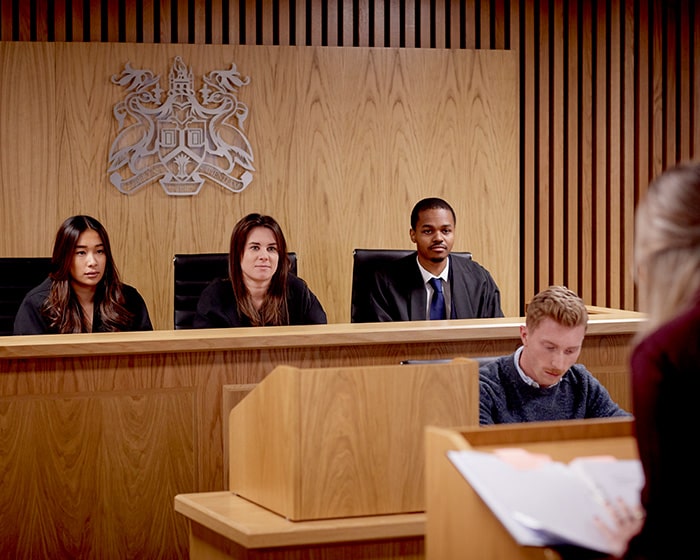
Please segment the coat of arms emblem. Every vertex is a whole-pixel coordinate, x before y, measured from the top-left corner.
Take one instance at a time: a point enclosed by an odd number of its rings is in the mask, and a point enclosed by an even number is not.
[[[253,177],[253,152],[242,128],[249,112],[247,106],[238,99],[238,90],[249,83],[250,79],[241,77],[234,63],[229,70],[217,70],[203,76],[203,86],[196,95],[192,72],[177,55],[169,72],[169,90],[165,93],[160,86],[160,78],[151,71],[135,69],[128,62],[121,74],[112,76],[112,82],[127,89],[126,97],[114,105],[113,113],[119,125],[118,134],[110,149],[108,171],[111,183],[123,194],[132,194],[144,186],[157,180],[168,195],[179,196],[197,195],[207,179],[232,192],[240,192],[249,185]]]

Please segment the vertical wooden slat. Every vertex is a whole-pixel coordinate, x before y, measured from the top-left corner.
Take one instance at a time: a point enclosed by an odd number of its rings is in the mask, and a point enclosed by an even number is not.
[[[594,183],[593,153],[593,99],[592,76],[594,48],[592,32],[593,18],[591,3],[587,1],[581,0],[579,7],[582,19],[581,26],[581,48],[579,52],[581,68],[580,95],[581,129],[580,137],[581,141],[579,154],[580,178],[582,187],[579,216],[581,237],[579,253],[580,283],[579,294],[585,301],[593,303],[595,300],[592,281],[594,256],[593,243],[593,233],[595,226],[593,219],[593,204],[592,187]]]
[[[177,2],[177,19],[175,23],[177,31],[177,44],[186,44],[190,41],[189,32],[189,23],[188,0],[172,0]]]
[[[417,35],[419,38],[420,44],[420,48],[431,48],[430,37],[431,18],[430,7],[430,2],[416,0],[420,5],[420,29],[417,29]]]
[[[521,0],[509,0],[510,8],[510,14],[509,18],[510,22],[509,28],[505,30],[508,35],[511,50],[518,50],[520,47],[520,21],[521,15],[520,4]],[[503,18],[505,22],[505,12]],[[521,82],[522,84],[522,77]]]
[[[548,218],[551,222],[551,257],[550,274],[548,282],[552,284],[565,284],[566,242],[570,234],[565,225],[566,208],[564,192],[568,186],[565,181],[564,172],[566,154],[564,152],[564,110],[565,100],[563,96],[564,90],[564,54],[562,46],[564,39],[564,11],[561,2],[553,1],[553,18],[550,31],[552,42],[552,48],[547,47],[548,55],[552,60],[551,75],[550,81],[551,89],[550,110],[547,110],[551,133],[549,154],[550,186],[550,209]]]
[[[536,227],[539,233],[538,243],[540,248],[537,265],[538,290],[551,283],[550,272],[552,249],[552,233],[550,227],[550,195],[551,191],[550,172],[550,131],[549,126],[550,94],[550,72],[548,43],[549,37],[549,24],[548,13],[550,0],[541,0],[539,11],[536,15],[539,21],[538,55],[539,72],[536,77],[538,85],[539,99],[536,110],[539,136],[536,141],[538,146],[537,171]]]
[[[12,41],[12,5],[11,0],[0,0],[0,41]]]
[[[530,300],[537,290],[537,263],[539,256],[537,249],[535,210],[536,185],[535,180],[535,147],[537,140],[535,133],[535,115],[537,109],[535,105],[535,55],[534,23],[536,15],[532,3],[525,1],[521,6],[521,15],[524,19],[523,36],[521,40],[523,47],[521,57],[521,79],[523,83],[521,87],[524,97],[523,106],[521,106],[523,127],[521,132],[523,160],[522,164],[523,174],[523,222],[522,226],[523,234],[523,265],[524,273],[522,303]]]
[[[606,23],[606,7],[605,2],[598,2],[595,7],[596,11],[594,25],[596,30],[597,40],[595,46],[595,54],[596,66],[594,78],[595,84],[595,131],[594,140],[595,165],[594,169],[595,177],[593,185],[594,207],[595,220],[593,224],[595,234],[594,253],[595,270],[593,279],[593,304],[602,306],[606,305],[607,268],[608,264],[606,252],[608,229],[606,219],[607,214],[609,169],[607,138],[608,131],[607,124],[607,111],[608,107],[606,66],[607,62],[607,51],[604,39],[608,30]]]
[[[255,45],[257,41],[256,24],[256,0],[240,0],[240,3],[244,3],[245,7],[245,14],[243,22],[244,24],[245,34],[241,36],[241,42],[247,45]]]
[[[446,37],[446,23],[445,8],[446,10],[445,0],[436,0],[435,3],[434,19],[435,37],[435,48],[447,48]]]
[[[35,0],[35,8],[34,17],[31,24],[34,29],[34,40],[41,42],[46,42],[48,39],[48,29],[47,0]]]
[[[188,37],[188,42],[191,42],[195,44],[206,44],[207,13],[206,13],[204,0],[194,0],[194,14],[188,15],[188,19],[192,19],[191,23],[193,28],[194,35],[192,37]]]
[[[664,103],[666,108],[665,127],[663,134],[666,139],[666,147],[664,155],[664,168],[671,166],[677,161],[676,152],[677,145],[676,140],[676,132],[678,128],[676,103],[677,86],[676,75],[677,51],[676,42],[678,30],[676,17],[675,4],[665,3],[664,8],[666,15],[666,26],[665,30],[666,38],[666,52],[664,57],[666,61],[666,68],[664,78],[666,85],[666,92]]]
[[[19,41],[31,41],[31,31],[30,2],[19,2]]]
[[[700,158],[700,70],[695,64],[693,67],[693,93],[692,100],[693,114],[691,130],[693,131],[692,139],[692,146],[690,152],[690,157],[695,158]],[[692,27],[692,31],[694,46],[692,58],[693,61],[700,59],[700,7],[695,6],[693,11],[694,17]]]
[[[101,8],[101,4],[92,2],[89,7],[90,21],[89,37],[84,38],[86,42],[101,41],[101,28],[102,30],[101,17],[102,12]],[[160,1],[165,2],[165,0]]]
[[[638,17],[639,24],[638,35],[638,51],[636,55],[638,61],[636,91],[637,89],[637,109],[635,119],[635,132],[637,140],[637,174],[635,182],[639,191],[635,195],[636,200],[645,192],[651,169],[651,145],[650,140],[651,132],[650,128],[651,122],[650,114],[651,110],[651,95],[649,78],[650,48],[649,34],[651,30],[647,2],[640,2]]]
[[[677,109],[679,134],[680,138],[679,159],[684,161],[690,158],[692,106],[690,76],[693,68],[694,60],[690,42],[690,34],[691,16],[689,3],[679,3],[678,9],[680,13],[678,35],[680,39],[680,47],[678,53],[680,71],[677,78],[680,96],[680,104]]]
[[[565,154],[566,163],[567,185],[566,211],[568,222],[566,245],[567,258],[565,282],[568,287],[583,297],[580,282],[580,265],[579,242],[581,235],[581,224],[579,218],[579,201],[582,188],[578,156],[580,148],[579,136],[580,130],[579,111],[578,66],[580,62],[578,55],[578,46],[580,38],[578,31],[578,3],[586,0],[572,0],[569,4],[569,10],[568,19],[565,23],[566,27],[566,40],[568,45],[567,60],[567,74],[564,78],[567,84],[567,97],[563,100],[566,105],[567,139],[568,150]]]
[[[461,4],[460,0],[450,0],[450,43],[449,48],[454,49],[459,49],[460,47],[461,24],[460,5]]]
[[[622,257],[623,238],[622,234],[621,177],[624,164],[624,152],[622,148],[622,109],[621,105],[622,71],[620,56],[624,51],[620,29],[622,18],[620,12],[624,7],[624,3],[616,3],[610,7],[610,26],[607,32],[610,38],[609,65],[610,82],[609,89],[609,106],[608,141],[610,146],[607,206],[605,213],[608,228],[606,253],[608,257],[606,276],[608,297],[607,305],[619,308],[621,299],[621,284],[623,280]]]
[[[118,0],[107,0],[107,42],[119,42],[119,23],[118,16],[119,4]]]
[[[510,37],[510,45],[513,50],[520,50],[520,36],[521,0],[510,0],[510,20],[511,24],[509,29]],[[524,299],[523,292],[525,273],[525,268],[522,264],[528,252],[524,244],[525,239],[521,239],[519,255],[521,265],[520,270],[519,287],[520,291],[519,298],[521,308],[519,314],[523,314]],[[519,56],[519,88],[520,92],[524,91],[525,78],[522,70],[523,52]],[[519,191],[524,193],[524,179],[522,155],[523,151],[522,148],[519,153],[520,167],[519,179],[520,183]],[[519,122],[519,136],[522,145],[525,131],[521,119]],[[524,227],[528,224],[522,219],[523,211],[521,207],[521,217],[520,232],[524,231]],[[521,98],[519,104],[519,113],[522,114],[525,109],[521,94]]]
[[[492,40],[494,49],[506,49],[506,44],[505,40],[507,32],[505,28],[505,0],[493,0],[494,10],[493,15],[495,19],[494,24],[494,29],[495,35]]]
[[[125,30],[124,28],[126,42],[137,42],[137,22],[136,5],[132,2],[126,2],[125,5]]]
[[[274,19],[275,15],[273,11],[273,2],[262,2],[262,14],[258,14],[262,19],[262,45],[273,45]]]
[[[388,46],[394,48],[400,47],[401,30],[400,9],[401,7],[400,0],[386,0],[390,3],[389,40]]]
[[[77,42],[87,42],[91,40],[91,31],[89,26],[85,29],[86,21],[86,17],[89,23],[91,16],[91,11],[89,8],[86,15],[82,3],[73,1],[71,11],[66,11],[66,19],[70,18],[72,22],[72,32],[73,34],[72,41]]]
[[[652,121],[651,139],[652,143],[651,166],[651,174],[650,179],[661,173],[665,167],[664,154],[664,135],[665,130],[663,122],[664,116],[664,106],[663,85],[664,81],[663,68],[663,61],[665,54],[662,49],[663,26],[662,21],[662,8],[658,2],[653,2],[652,25],[650,38],[652,42],[652,74],[650,78],[653,85],[651,123]]]
[[[384,13],[385,7],[385,1],[379,1],[375,0],[374,7],[374,47],[384,47],[386,38],[385,35],[385,17]]]
[[[464,16],[461,24],[464,26],[465,40],[465,49],[472,49],[476,48],[476,30],[478,24],[476,20],[476,3],[481,0],[466,0],[465,3]]]
[[[406,0],[405,3],[405,47],[412,48],[416,46],[417,34],[415,14],[416,8],[415,3],[421,0]]]
[[[480,49],[490,49],[491,40],[490,25],[490,20],[491,16],[490,9],[490,4],[491,0],[481,0],[480,7],[480,20],[478,24],[480,28]],[[552,0],[553,2],[557,2],[557,0]]]
[[[150,44],[155,42],[155,37],[154,32],[155,6],[154,2],[157,0],[143,0],[143,23],[142,21],[143,29],[143,42]]]
[[[297,0],[295,7],[295,12],[294,16],[296,21],[296,46],[306,46],[306,5],[305,0]]]
[[[256,25],[257,21],[256,6],[256,0],[245,0],[245,45],[256,45],[258,40]]]
[[[327,27],[327,42],[328,46],[339,46],[341,37],[338,30],[338,19],[339,15],[338,8],[338,2],[332,0],[328,2],[328,12],[327,21],[324,25]]]
[[[90,37],[84,33],[84,14],[82,2],[77,2],[73,1],[70,13],[66,12],[65,15],[65,20],[63,24],[64,28],[62,32],[65,36],[65,26],[68,19],[71,19],[72,29],[72,41],[77,42],[89,41]]]
[[[54,0],[54,22],[55,42],[64,42],[67,40],[66,35],[66,22],[71,16],[71,14],[66,13],[66,9],[65,0]],[[75,29],[74,27],[72,40],[79,40],[82,36],[82,28]]]
[[[222,0],[224,1],[228,1],[228,40],[230,45],[240,45],[240,13],[239,2],[244,0]]]
[[[621,273],[624,279],[623,294],[620,305],[624,309],[634,310],[635,302],[635,295],[634,278],[632,274],[633,266],[634,228],[636,160],[635,143],[636,139],[635,116],[636,85],[635,80],[635,61],[639,59],[635,51],[635,22],[634,18],[635,0],[624,0],[624,6],[625,30],[623,79],[624,83],[623,96],[623,131],[624,141],[623,152],[624,160],[622,189],[623,193],[622,209],[623,239],[623,266]]]
[[[279,10],[278,14],[279,22],[279,46],[288,46],[291,44],[290,27],[290,8],[288,0],[279,0]]]
[[[342,31],[343,45],[345,47],[353,47],[353,4],[352,0],[342,0],[343,27]]]
[[[322,46],[322,32],[324,23],[322,19],[322,0],[312,0],[309,11],[311,18],[311,46]]]
[[[223,42],[223,9],[222,2],[225,0],[212,0],[211,17],[211,43],[215,45],[221,45]]]
[[[359,38],[358,46],[363,47],[369,46],[369,0],[359,0],[357,3],[357,7],[356,22]]]

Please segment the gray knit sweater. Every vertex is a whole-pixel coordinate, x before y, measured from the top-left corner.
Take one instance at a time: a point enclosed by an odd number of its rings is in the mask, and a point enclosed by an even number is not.
[[[529,385],[520,377],[514,362],[514,354],[499,358],[480,367],[480,425],[491,424],[609,417],[614,416],[631,416],[613,401],[605,387],[581,364],[576,364],[568,370],[557,384],[551,387],[536,387]]]

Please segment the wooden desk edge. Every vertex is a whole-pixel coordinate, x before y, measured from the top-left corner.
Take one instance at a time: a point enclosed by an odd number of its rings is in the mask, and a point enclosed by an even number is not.
[[[525,322],[523,317],[491,319],[471,319],[444,321],[419,321],[384,323],[350,323],[273,327],[249,327],[245,328],[159,331],[12,336],[0,337],[0,359],[39,358],[74,356],[223,351],[230,350],[291,347],[350,346],[385,344],[405,344],[425,342],[453,342],[510,338],[519,338],[519,326]],[[587,330],[588,335],[625,334],[636,332],[638,324],[646,319],[642,313],[618,310],[592,311]]]
[[[426,517],[424,512],[389,515],[293,522],[227,491],[175,495],[175,511],[195,522],[249,549],[327,543],[362,541],[424,536]]]

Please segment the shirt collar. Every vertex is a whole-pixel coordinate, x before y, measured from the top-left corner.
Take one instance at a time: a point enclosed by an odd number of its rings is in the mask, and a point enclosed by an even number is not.
[[[418,266],[419,270],[423,279],[424,283],[428,283],[431,278],[435,277],[432,273],[426,270],[420,263],[416,255],[416,259]],[[446,260],[446,265],[442,272],[437,277],[441,279],[446,283],[448,282],[450,261],[449,256]]]
[[[515,351],[513,359],[514,359],[514,364],[521,379],[527,384],[534,387],[539,388],[541,387],[537,382],[525,374],[525,373],[521,368],[519,364],[520,357],[525,346],[521,346]],[[548,387],[552,387],[556,385],[560,381],[556,381],[558,382]]]

